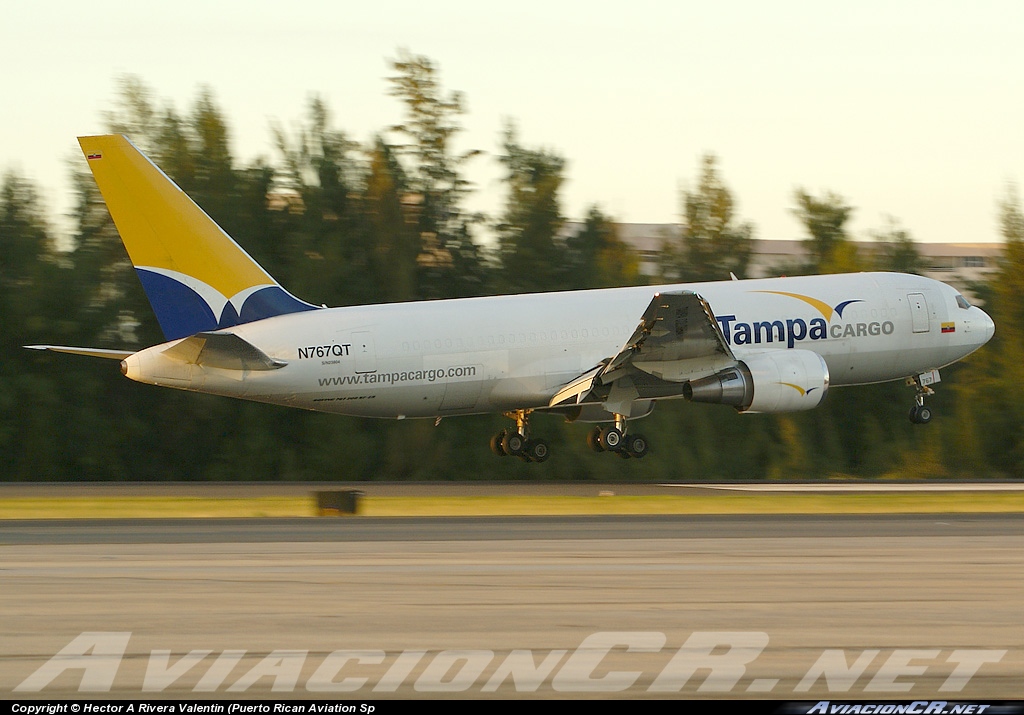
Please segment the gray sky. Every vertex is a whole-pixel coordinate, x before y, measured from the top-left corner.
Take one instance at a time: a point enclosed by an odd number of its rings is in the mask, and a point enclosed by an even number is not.
[[[679,187],[695,181],[700,155],[715,152],[742,219],[752,221],[760,238],[798,238],[801,228],[790,213],[794,188],[837,192],[856,208],[851,229],[861,239],[894,217],[919,241],[999,241],[995,208],[1007,182],[1021,180],[1024,164],[1024,4],[1017,0],[820,2],[803,0],[691,2],[570,2],[526,0],[507,5],[479,2],[374,2],[177,0],[173,3],[40,0],[5,6],[0,51],[0,126],[8,140],[0,170],[15,169],[37,183],[54,212],[68,210],[67,161],[77,155],[76,135],[103,132],[102,111],[114,108],[118,77],[130,73],[187,113],[201,86],[210,86],[231,127],[233,152],[242,164],[262,155],[274,159],[269,126],[276,121],[288,126],[302,115],[311,94],[325,98],[338,126],[360,142],[401,119],[401,105],[387,94],[388,61],[401,47],[432,58],[440,67],[443,86],[464,93],[468,109],[459,146],[489,152],[472,163],[469,177],[478,186],[473,205],[496,214],[503,201],[496,155],[505,118],[516,120],[523,144],[555,149],[569,160],[563,212],[578,219],[593,202],[622,222],[667,222],[679,219]]]

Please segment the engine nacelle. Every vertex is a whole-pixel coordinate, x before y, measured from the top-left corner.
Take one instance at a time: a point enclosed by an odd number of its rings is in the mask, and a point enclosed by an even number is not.
[[[812,409],[820,404],[828,390],[829,374],[827,365],[821,356],[809,350],[775,350],[750,355],[733,367],[708,377],[691,381],[684,386],[684,395],[689,401],[733,405],[739,412],[769,413],[798,411]]]

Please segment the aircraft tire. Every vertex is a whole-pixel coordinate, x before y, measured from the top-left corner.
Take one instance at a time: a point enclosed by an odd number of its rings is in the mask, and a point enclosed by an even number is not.
[[[596,426],[588,432],[586,439],[588,446],[595,452],[603,452],[604,448],[601,443],[600,439],[601,435],[601,428]]]
[[[531,461],[539,463],[546,461],[550,455],[550,449],[548,443],[542,439],[528,441],[526,445],[524,453],[528,455]]]
[[[496,455],[502,457],[507,456],[507,454],[502,446],[502,443],[506,434],[505,429],[493,435],[490,441],[490,450]]]
[[[910,410],[909,417],[910,421],[915,424],[926,424],[930,422],[933,416],[932,410],[925,405],[919,405],[915,404]]]
[[[608,427],[601,430],[599,443],[604,450],[616,452],[620,450],[623,442],[623,435],[616,427]]]
[[[639,459],[644,457],[648,454],[649,448],[649,444],[646,438],[642,435],[626,435],[625,440],[626,450],[631,457]]]
[[[522,436],[515,432],[507,432],[502,440],[501,445],[506,454],[512,456],[521,456],[524,452],[525,440]]]

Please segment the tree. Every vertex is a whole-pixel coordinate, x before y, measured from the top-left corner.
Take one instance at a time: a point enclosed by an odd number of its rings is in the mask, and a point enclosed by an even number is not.
[[[960,365],[953,385],[955,421],[943,444],[943,459],[957,472],[972,475],[1024,476],[1024,432],[1020,429],[1024,421],[1024,365],[1020,358],[1024,345],[1024,261],[1024,213],[1015,187],[1009,186],[998,204],[1000,228],[1005,242],[1002,260],[998,271],[984,288],[985,308],[996,324],[995,335],[985,348],[970,356]]]
[[[850,244],[845,225],[852,214],[853,208],[847,205],[842,197],[833,192],[828,192],[820,198],[816,198],[801,188],[795,191],[794,196],[797,205],[792,212],[803,224],[809,235],[807,243],[811,261],[807,268],[809,272],[843,272],[860,269],[851,265],[857,263],[855,247]]]
[[[401,100],[405,106],[405,121],[391,128],[403,141],[393,148],[401,161],[407,181],[406,191],[419,196],[418,229],[421,247],[418,260],[420,297],[431,298],[479,294],[481,265],[470,227],[481,217],[466,214],[463,203],[471,184],[461,175],[464,164],[480,153],[477,149],[456,154],[453,138],[462,130],[457,118],[464,113],[463,98],[459,92],[444,93],[441,88],[436,67],[430,59],[403,51],[390,63],[396,74],[388,78],[391,95]]]
[[[383,280],[384,301],[403,301],[414,300],[419,294],[417,279],[418,266],[417,261],[421,249],[418,240],[415,211],[403,201],[406,179],[391,147],[378,137],[370,156],[370,166],[366,189],[365,203],[370,230],[373,236],[378,274]]]
[[[670,242],[666,247],[665,279],[687,281],[728,279],[730,273],[745,278],[752,248],[753,226],[749,223],[737,224],[734,220],[734,199],[719,175],[716,156],[707,153],[702,159],[700,174],[696,190],[683,192],[683,222],[679,244]]]
[[[876,242],[874,260],[876,269],[881,270],[915,274],[920,274],[922,269],[920,254],[912,237],[895,219],[890,218],[887,228],[874,232],[873,237]]]
[[[504,152],[500,159],[506,170],[505,179],[508,189],[505,212],[498,228],[503,269],[503,286],[506,290],[519,292],[551,290],[563,287],[560,279],[565,275],[566,245],[560,234],[565,220],[561,213],[559,192],[564,181],[565,159],[551,150],[525,148],[519,141],[515,126],[509,122],[505,129]]]
[[[368,229],[361,200],[366,184],[365,169],[361,148],[340,130],[334,128],[330,113],[322,99],[315,97],[309,101],[305,117],[290,135],[278,126],[274,128],[275,140],[284,164],[283,170],[277,179],[280,219],[283,225],[282,235],[274,245],[268,247],[287,269],[285,275],[293,291],[322,303],[337,305],[357,304],[382,300],[381,276],[373,272],[373,237]]]
[[[568,271],[566,287],[577,288],[602,288],[635,285],[640,282],[639,257],[634,249],[620,239],[615,223],[596,206],[591,206],[581,229],[566,240]]]

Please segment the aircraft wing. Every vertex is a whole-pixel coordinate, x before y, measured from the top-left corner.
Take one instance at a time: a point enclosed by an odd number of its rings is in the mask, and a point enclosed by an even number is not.
[[[626,400],[682,395],[683,384],[690,380],[710,375],[735,364],[736,360],[707,301],[691,290],[656,294],[642,316],[636,329],[617,354],[563,386],[552,398],[550,407],[578,404],[588,401],[602,401],[612,408]]]

